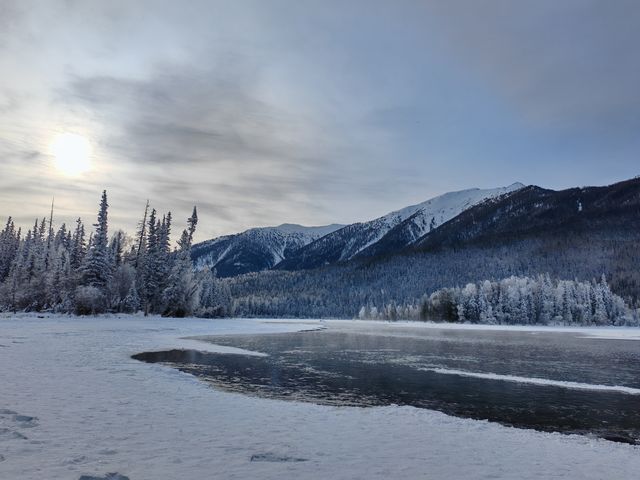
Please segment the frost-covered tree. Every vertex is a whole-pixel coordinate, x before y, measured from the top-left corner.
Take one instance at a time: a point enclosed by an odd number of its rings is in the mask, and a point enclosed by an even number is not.
[[[75,313],[79,315],[94,315],[103,312],[106,301],[104,292],[100,289],[94,286],[89,285],[87,286],[78,286],[75,292]]]
[[[0,234],[0,282],[4,281],[9,274],[12,265],[16,257],[20,243],[20,230],[16,230],[13,219],[9,217],[4,228]]]
[[[196,207],[187,222],[187,229],[184,230],[178,243],[179,249],[175,257],[168,281],[168,286],[164,292],[165,309],[163,314],[167,316],[173,316],[182,317],[190,315],[197,309],[199,300],[199,293],[200,285],[194,272],[191,260],[191,247],[198,220]]]
[[[493,282],[486,280],[476,284],[470,283],[462,287],[440,289],[428,296],[424,296],[418,309],[413,305],[401,305],[392,310],[386,308],[374,317],[393,321],[399,318],[493,324],[552,324],[609,325],[632,324],[637,321],[619,296],[612,293],[604,277],[598,282],[587,282],[560,280],[551,280],[548,275],[540,275],[534,278],[514,276]],[[360,317],[364,317],[362,309]]]
[[[122,263],[116,267],[109,281],[107,291],[109,308],[113,311],[120,312],[128,312],[131,305],[125,305],[126,300],[132,289],[135,290],[136,274],[135,270],[132,265],[126,263]]]
[[[0,232],[0,309],[72,312],[80,314],[93,314],[103,312],[134,312],[142,308],[151,313],[186,315],[198,310],[199,302],[199,277],[191,270],[190,251],[197,222],[197,213],[195,208],[180,242],[180,252],[171,251],[171,236],[172,217],[170,212],[160,218],[154,209],[150,215],[147,201],[143,220],[134,239],[130,239],[123,231],[117,231],[109,240],[107,191],[102,194],[97,220],[87,242],[84,224],[78,217],[74,229],[69,231],[64,223],[55,231],[53,223],[53,207],[48,219],[37,220],[24,237],[10,217]],[[229,290],[226,284],[220,288],[216,285],[217,297],[216,312],[230,311]],[[165,298],[172,302],[167,309]],[[221,297],[224,309],[220,308]]]
[[[223,317],[232,315],[232,303],[231,294],[227,283],[217,280],[214,272],[207,268],[200,275],[200,296],[199,305],[196,313],[198,316],[211,318],[216,317]]]
[[[140,310],[141,304],[140,298],[138,294],[136,286],[134,281],[131,286],[122,304],[122,311],[128,313],[134,313]]]
[[[108,242],[108,211],[107,192],[103,190],[97,221],[94,225],[95,231],[91,238],[91,242],[81,267],[81,284],[85,286],[91,286],[96,288],[101,291],[103,295],[106,294],[106,288],[113,271],[112,257],[110,254]]]
[[[86,252],[85,229],[81,219],[79,217],[76,221],[76,227],[71,238],[70,251],[70,260],[72,269],[77,270],[83,263]]]
[[[136,256],[136,262],[139,272],[138,283],[141,287],[140,292],[145,313],[163,313],[165,309],[164,298],[164,293],[170,282],[170,274],[175,255],[171,250],[170,236],[172,216],[170,212],[162,217],[162,222],[158,219],[156,210],[152,209],[148,217],[146,228],[141,231],[139,250]]]
[[[142,286],[144,310],[146,316],[155,309],[160,302],[160,284],[162,275],[159,271],[160,264],[162,260],[159,255],[159,244],[158,233],[159,227],[156,217],[156,210],[152,208],[148,221],[146,239],[146,249],[144,253],[144,257],[142,275]]]

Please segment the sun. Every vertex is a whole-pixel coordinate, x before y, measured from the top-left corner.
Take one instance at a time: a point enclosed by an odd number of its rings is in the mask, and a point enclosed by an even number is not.
[[[84,136],[74,133],[63,133],[57,135],[52,142],[50,148],[55,160],[55,165],[58,170],[65,175],[70,176],[77,176],[87,172],[91,169],[91,163],[90,159],[92,151],[92,147],[90,141]]]

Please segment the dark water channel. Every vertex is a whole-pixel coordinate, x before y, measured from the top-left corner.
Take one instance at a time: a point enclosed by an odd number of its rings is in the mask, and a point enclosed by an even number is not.
[[[458,416],[493,421],[516,427],[599,436],[614,441],[640,444],[640,342],[631,340],[615,340],[586,337],[579,333],[454,330],[426,328],[332,327],[326,330],[285,334],[241,335],[199,338],[212,343],[265,353],[265,357],[234,354],[203,353],[192,350],[177,350],[141,353],[132,357],[141,361],[166,364],[199,377],[224,390],[264,397],[332,405],[358,406],[405,405],[436,410]]]

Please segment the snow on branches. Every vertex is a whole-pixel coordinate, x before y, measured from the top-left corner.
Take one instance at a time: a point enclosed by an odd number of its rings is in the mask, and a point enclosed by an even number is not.
[[[572,280],[563,280],[551,279],[549,275],[539,275],[534,278],[513,276],[497,281],[486,280],[476,283],[468,283],[465,287],[444,288],[424,297],[418,305],[401,305],[389,304],[382,309],[362,307],[359,313],[359,318],[384,319],[388,320],[407,319],[487,324],[538,325],[622,325],[636,322],[630,314],[622,298],[612,293],[603,274],[599,281],[583,282]]]

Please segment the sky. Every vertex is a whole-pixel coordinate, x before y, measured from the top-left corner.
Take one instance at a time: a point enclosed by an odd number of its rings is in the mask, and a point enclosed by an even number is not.
[[[314,225],[363,221],[452,190],[505,186],[517,181],[555,189],[606,184],[640,175],[640,2],[633,0],[600,1],[448,0],[322,0],[133,1],[127,0],[0,0],[0,222],[11,216],[23,227],[48,214],[53,196],[57,224],[79,217],[93,224],[102,189],[109,191],[111,227],[133,232],[148,200],[160,212],[173,211],[175,229],[183,228],[194,204],[199,208],[199,240],[255,227],[291,223]],[[82,139],[61,152],[55,145],[69,136]],[[77,162],[80,154],[86,170],[61,168],[61,162]]]

